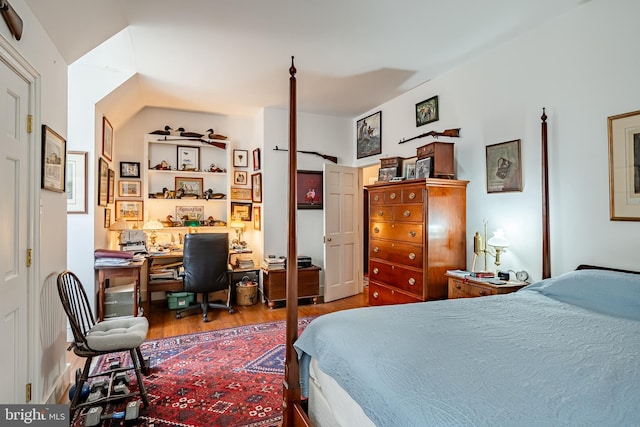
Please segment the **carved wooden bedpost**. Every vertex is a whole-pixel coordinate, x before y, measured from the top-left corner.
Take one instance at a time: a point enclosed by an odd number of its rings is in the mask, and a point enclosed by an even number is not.
[[[286,344],[285,367],[283,390],[283,426],[287,427],[311,425],[300,404],[301,397],[299,375],[299,367],[297,355],[293,345],[298,336],[298,277],[296,228],[297,146],[296,86],[294,59],[293,55],[290,69],[289,67],[290,77],[289,141],[289,188],[288,211],[288,244],[286,268]]]
[[[548,160],[547,137],[547,128],[545,108],[543,108],[543,113],[541,117],[542,122],[541,126],[542,136],[541,134],[542,144],[542,230],[543,234],[542,239],[542,280],[551,277],[550,256],[550,240],[549,217],[549,196],[548,173]]]

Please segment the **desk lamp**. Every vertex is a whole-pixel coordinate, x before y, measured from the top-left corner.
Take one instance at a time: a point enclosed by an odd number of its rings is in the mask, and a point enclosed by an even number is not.
[[[245,225],[243,221],[237,218],[234,218],[230,223],[230,227],[234,229],[236,233],[236,239],[238,246],[244,246],[242,243],[241,245],[243,232]]]
[[[112,223],[110,227],[109,228],[110,231],[117,231],[118,233],[118,243],[122,243],[122,237],[123,231],[127,229],[127,223],[124,219],[120,218],[113,223]]]
[[[148,231],[150,231],[150,236],[151,245],[155,247],[157,236],[156,231],[162,229],[163,227],[162,223],[160,223],[157,219],[155,220],[151,220],[146,222],[143,226],[143,230]]]
[[[506,248],[509,247],[509,243],[505,237],[503,230],[499,229],[494,232],[494,236],[490,238],[487,242],[488,245],[494,248],[495,254],[495,264],[497,268],[500,264],[500,254],[506,251]]]

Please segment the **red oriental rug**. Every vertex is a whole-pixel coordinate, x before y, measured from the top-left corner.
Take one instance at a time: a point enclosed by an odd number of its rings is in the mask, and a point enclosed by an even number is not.
[[[138,421],[126,424],[150,427],[178,426],[183,427],[259,427],[280,425],[282,418],[283,381],[284,374],[286,325],[284,321],[278,321],[173,337],[145,342],[141,348],[143,355],[150,358],[151,373],[143,378],[148,394],[150,407],[142,410]],[[105,355],[95,362],[94,372],[107,370],[111,361]],[[86,408],[79,411],[71,424],[75,427],[84,426]],[[123,410],[125,402],[105,406],[103,413]],[[129,387],[132,391],[137,387],[133,371],[129,371]],[[312,317],[299,319],[299,333],[308,325]],[[121,366],[130,366],[129,353],[121,353]],[[121,425],[121,420],[105,420],[102,426]]]

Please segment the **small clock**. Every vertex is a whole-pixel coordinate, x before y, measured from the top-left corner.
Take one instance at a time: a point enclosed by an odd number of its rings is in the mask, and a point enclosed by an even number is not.
[[[528,273],[525,271],[524,270],[516,272],[516,276],[517,280],[521,282],[525,282],[529,277]]]

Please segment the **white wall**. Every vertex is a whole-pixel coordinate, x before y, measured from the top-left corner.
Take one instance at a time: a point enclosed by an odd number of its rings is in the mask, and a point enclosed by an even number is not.
[[[425,137],[399,146],[398,141],[429,131],[461,127],[461,138],[440,140],[455,143],[457,178],[470,181],[467,192],[467,240],[469,269],[472,261],[472,237],[475,231],[482,231],[483,218],[489,221],[489,231],[503,227],[511,244],[500,269],[527,270],[535,280],[541,277],[541,136],[540,117],[545,106],[549,124],[551,261],[552,275],[568,271],[583,263],[638,269],[640,249],[640,222],[609,221],[607,116],[640,109],[640,86],[637,81],[640,68],[639,34],[636,21],[640,13],[640,2],[633,0],[597,0],[586,4],[431,81],[362,115],[382,110],[383,155],[377,157],[392,155],[413,156],[416,148],[433,140]],[[523,192],[486,194],[485,146],[515,139],[522,140]],[[415,128],[415,104],[434,95],[439,95],[440,120],[419,128]],[[355,162],[360,165],[370,162],[369,158]]]
[[[269,108],[264,110],[264,156],[263,199],[264,203],[263,224],[265,247],[265,254],[286,256],[288,237],[287,215],[288,185],[288,153],[273,150],[277,147],[281,149],[287,149],[289,142],[289,110]],[[324,154],[338,157],[338,164],[350,165],[354,154],[354,146],[352,136],[352,120],[343,118],[304,113],[298,112],[297,117],[297,142],[298,150],[315,151]],[[297,210],[297,244],[298,254],[310,256],[315,265],[324,267],[323,220],[323,210]],[[328,161],[318,156],[299,153],[297,159],[297,169],[322,171],[324,163]]]
[[[23,355],[28,362],[29,375],[33,385],[33,403],[54,402],[65,372],[65,349],[64,320],[59,299],[50,297],[55,294],[55,276],[66,268],[66,194],[40,190],[40,170],[33,172],[32,188],[35,193],[33,200],[36,218],[29,218],[33,225],[34,263],[33,268],[34,282],[29,292],[29,329],[30,333],[28,354]],[[35,164],[40,165],[41,124],[46,124],[66,139],[67,119],[66,83],[67,65],[23,0],[13,0],[11,4],[23,20],[23,34],[20,41],[14,40],[4,22],[0,23],[0,34],[39,75],[37,85],[32,152],[36,160]]]

